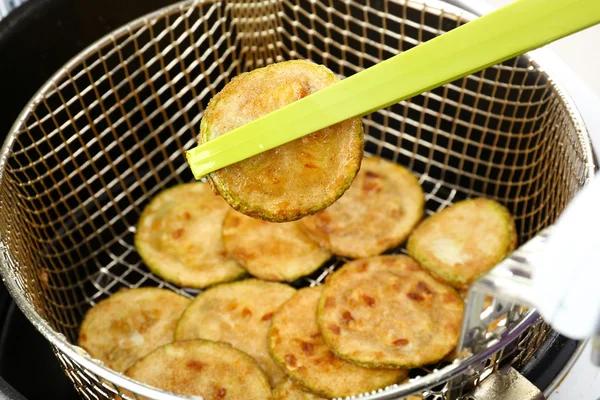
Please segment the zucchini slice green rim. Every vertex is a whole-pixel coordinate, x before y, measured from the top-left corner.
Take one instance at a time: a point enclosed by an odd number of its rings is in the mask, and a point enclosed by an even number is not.
[[[412,232],[407,244],[407,252],[437,278],[459,289],[466,289],[473,282],[492,268],[514,250],[517,244],[517,237],[515,221],[507,208],[494,200],[486,198],[474,198],[457,202],[426,219]]]
[[[352,118],[209,174],[208,179],[213,186],[234,209],[249,216],[275,222],[289,222],[317,212],[331,205],[347,190],[359,169],[364,147],[364,137],[361,118]],[[336,75],[324,66],[301,60],[292,60],[269,65],[235,77],[210,101],[200,124],[200,143],[206,142],[239,126],[338,81]]]
[[[175,186],[158,193],[144,209],[139,219],[134,239],[135,246],[143,261],[154,274],[180,287],[203,288],[223,282],[235,280],[244,276],[247,272],[233,260],[227,257],[221,235],[222,224],[226,214],[231,209],[223,199],[213,193],[209,185],[202,182],[194,182]]]
[[[351,261],[331,275],[324,286],[317,313],[317,320],[325,342],[338,357],[368,367],[391,367],[414,368],[438,362],[457,345],[463,313],[463,301],[453,288],[436,280],[413,259],[403,255],[391,255],[374,257]]]

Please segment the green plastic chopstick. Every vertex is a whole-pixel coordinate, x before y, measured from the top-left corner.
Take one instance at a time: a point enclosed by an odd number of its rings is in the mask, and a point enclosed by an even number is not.
[[[600,0],[517,0],[513,3],[369,68],[322,90],[284,107],[186,152],[186,156],[196,180],[212,172],[349,118],[370,113],[536,48],[596,24],[600,22]]]

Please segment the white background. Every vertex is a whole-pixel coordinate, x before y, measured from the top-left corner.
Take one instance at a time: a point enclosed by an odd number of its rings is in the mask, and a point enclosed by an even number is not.
[[[580,78],[586,82],[591,89],[600,97],[600,25],[598,25],[558,41],[548,46],[551,50],[561,58],[572,70],[578,74]],[[512,0],[486,0],[487,3],[497,7],[509,4]]]
[[[580,77],[583,82],[594,92],[596,96],[600,98],[600,25],[556,42],[548,46],[555,54],[559,56],[566,65]],[[593,366],[590,361],[590,346],[588,345],[578,361],[566,378],[558,387],[556,391],[550,395],[549,400],[600,400],[600,368]],[[600,154],[600,132],[589,131],[595,144],[596,152]],[[484,0],[489,4],[498,7],[508,4],[512,0]],[[0,19],[3,15],[6,7],[5,0],[0,0]],[[16,4],[21,3],[21,0],[11,0]],[[583,106],[578,104],[579,109]],[[598,111],[600,115],[600,106]]]
[[[561,58],[564,63],[582,79],[588,87],[592,89],[596,96],[600,98],[600,26],[596,26],[549,45],[548,48]],[[588,345],[578,361],[566,378],[558,387],[556,391],[550,395],[549,400],[600,400],[600,369],[590,363],[590,346]],[[486,2],[496,7],[508,4],[512,0],[487,0]],[[600,132],[590,132],[597,149],[600,141]]]

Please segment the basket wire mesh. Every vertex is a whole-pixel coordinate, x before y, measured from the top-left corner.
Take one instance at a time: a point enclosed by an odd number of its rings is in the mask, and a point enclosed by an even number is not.
[[[325,65],[344,78],[474,19],[473,15],[435,0],[233,0],[181,2],[135,21],[111,33],[74,58],[39,91],[16,122],[2,151],[0,191],[0,240],[3,275],[14,297],[27,316],[50,340],[61,365],[84,399],[160,397],[161,392],[138,384],[110,371],[75,347],[79,322],[90,307],[123,287],[158,286],[192,297],[197,291],[175,287],[149,272],[132,245],[136,222],[145,204],[162,189],[193,179],[182,152],[195,144],[199,123],[208,102],[233,76],[278,61],[303,58]],[[578,189],[592,176],[594,166],[589,139],[578,114],[550,77],[530,58],[523,55],[364,117],[366,151],[405,165],[417,174],[426,194],[427,214],[431,214],[460,199],[482,195],[499,200],[514,213],[521,242],[552,223]],[[456,361],[413,371],[410,382],[370,393],[370,398],[397,398],[412,391],[428,399],[456,399],[503,363],[520,364],[532,356],[548,329],[532,311],[512,310],[483,351]],[[296,285],[316,285],[345,260],[338,259]]]

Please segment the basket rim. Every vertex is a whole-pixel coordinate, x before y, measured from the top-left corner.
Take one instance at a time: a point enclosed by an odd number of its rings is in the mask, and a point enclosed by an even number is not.
[[[64,354],[80,366],[112,384],[146,397],[174,400],[186,398],[136,381],[107,367],[99,360],[91,358],[82,348],[68,342],[65,336],[52,328],[38,313],[19,288],[15,274],[9,266],[9,250],[0,234],[0,274],[10,294],[19,308],[33,325],[53,346],[54,350]],[[183,0],[144,15],[129,22],[105,35],[88,46],[69,60],[48,79],[32,97],[14,122],[0,150],[0,186],[3,182],[6,163],[15,140],[31,111],[35,109],[49,91],[71,70],[99,47],[107,44],[124,34],[165,14],[194,7],[199,4],[215,3],[220,0]],[[521,318],[519,322],[503,337],[488,344],[484,350],[464,358],[458,359],[449,365],[426,375],[413,379],[409,382],[395,385],[377,390],[362,398],[366,399],[390,400],[424,390],[457,377],[469,370],[472,365],[481,362],[508,345],[540,318],[535,309],[530,309]],[[522,56],[528,58],[548,79],[557,94],[557,98],[570,115],[578,133],[579,144],[584,151],[586,178],[584,186],[592,179],[596,167],[590,136],[584,121],[574,101],[566,92],[555,77],[538,64],[529,52]],[[454,14],[458,18],[470,21],[478,17],[477,14],[441,0],[390,0],[401,4]],[[269,2],[278,0],[265,0]]]

